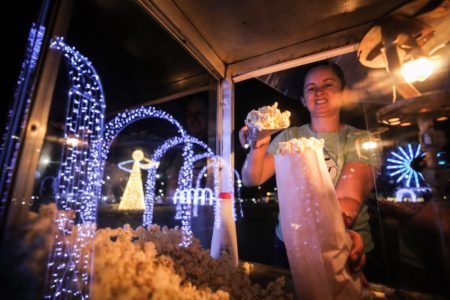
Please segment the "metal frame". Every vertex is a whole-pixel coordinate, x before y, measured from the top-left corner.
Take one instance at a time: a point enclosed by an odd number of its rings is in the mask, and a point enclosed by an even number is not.
[[[252,78],[310,63],[316,61],[352,52],[357,50],[360,34],[366,25],[362,25],[350,28],[311,40],[282,48],[275,51],[241,61],[232,63],[228,65],[219,58],[207,41],[173,1],[167,0],[138,0],[139,4],[165,29],[211,74],[219,81],[217,85],[217,122],[216,127],[217,143],[216,152],[234,168],[234,147],[233,143],[234,129],[234,84],[241,81]],[[230,179],[222,169],[220,179],[222,190],[229,190],[231,186],[229,180],[233,180],[234,173]]]
[[[22,144],[19,152],[18,161],[14,177],[11,195],[11,202],[7,217],[7,226],[21,221],[25,216],[31,204],[31,198],[33,191],[35,179],[35,172],[30,170],[36,170],[40,157],[40,153],[44,140],[47,129],[47,125],[49,113],[53,97],[53,93],[61,57],[60,53],[53,51],[43,51],[41,72],[36,75],[35,82],[39,81],[38,89],[36,90],[29,117],[22,139]],[[44,50],[48,48],[49,37],[55,35],[61,35],[67,30],[71,15],[73,0],[67,1],[58,1],[55,5],[56,10],[53,15],[56,16],[54,25],[50,23],[51,31],[47,31],[45,40],[42,46]]]

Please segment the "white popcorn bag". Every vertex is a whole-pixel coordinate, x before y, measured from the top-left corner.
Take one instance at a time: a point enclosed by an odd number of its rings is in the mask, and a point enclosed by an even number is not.
[[[357,299],[362,299],[362,287],[360,278],[350,272],[347,266],[347,262],[352,242],[345,228],[340,209],[333,185],[325,164],[323,152],[323,142],[313,138],[301,138],[280,144],[275,160],[276,177],[280,210],[280,221],[295,289],[299,299],[334,299],[338,300]]]

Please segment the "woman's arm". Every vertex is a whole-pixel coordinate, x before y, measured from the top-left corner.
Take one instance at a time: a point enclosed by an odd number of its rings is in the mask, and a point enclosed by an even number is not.
[[[266,181],[275,174],[274,160],[274,156],[266,151],[269,144],[267,144],[255,149],[252,148],[247,156],[242,169],[242,179],[244,186],[256,186],[260,185]]]
[[[247,156],[242,169],[242,179],[244,186],[255,186],[259,185],[263,183],[273,176],[275,172],[274,161],[274,157],[271,153],[266,152],[270,142],[270,135],[252,145],[250,151]],[[245,126],[240,130],[239,135],[240,141],[242,145],[246,144],[247,140],[247,136],[248,130],[246,126]]]
[[[336,186],[336,192],[344,219],[346,226],[350,226],[357,218],[361,205],[365,198],[374,187],[376,176],[375,171],[370,164],[357,162],[347,162],[344,166],[341,174]]]

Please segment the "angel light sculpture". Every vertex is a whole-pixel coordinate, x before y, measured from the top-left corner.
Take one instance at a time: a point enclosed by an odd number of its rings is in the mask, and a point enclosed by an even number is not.
[[[119,210],[144,210],[145,208],[144,193],[142,180],[141,175],[141,169],[148,170],[152,168],[156,168],[159,166],[159,162],[155,162],[151,159],[145,158],[144,154],[142,150],[135,150],[132,155],[133,160],[129,160],[124,162],[118,163],[120,168],[125,171],[130,172],[130,176],[125,189],[119,205]],[[132,162],[133,164],[132,169],[128,169],[123,166]]]

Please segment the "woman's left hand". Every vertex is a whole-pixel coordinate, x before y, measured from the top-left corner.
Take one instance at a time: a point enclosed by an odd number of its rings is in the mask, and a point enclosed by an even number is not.
[[[349,235],[352,240],[352,245],[349,256],[348,260],[348,264],[350,269],[353,273],[357,273],[361,271],[364,266],[366,262],[366,259],[364,251],[364,242],[361,236],[361,235],[354,231],[350,230],[348,230]]]

